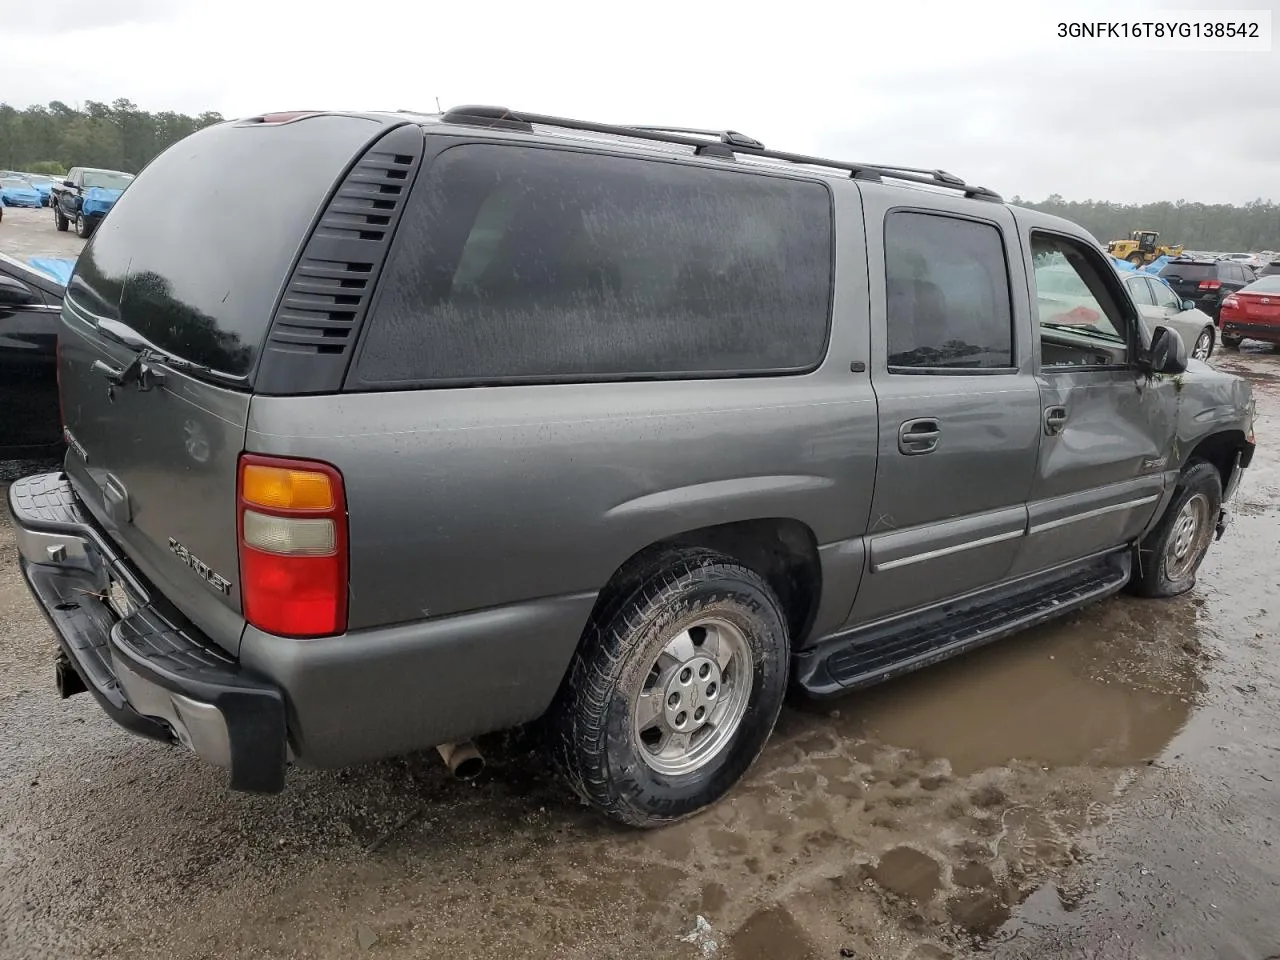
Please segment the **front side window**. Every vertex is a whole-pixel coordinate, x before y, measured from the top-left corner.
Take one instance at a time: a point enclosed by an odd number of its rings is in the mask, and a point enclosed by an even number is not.
[[[355,376],[363,384],[539,381],[554,378],[650,378],[800,371],[815,368],[825,354],[829,328],[833,229],[829,193],[818,183],[634,158],[474,143],[447,149],[413,190],[380,286]]]
[[[1041,335],[1042,361],[1047,366],[1068,364],[1092,366],[1125,362],[1127,324],[1119,304],[1106,283],[1104,271],[1112,269],[1090,253],[1084,245],[1072,239],[1036,232],[1032,236],[1036,311]],[[1139,303],[1151,303],[1144,277],[1129,280],[1130,291]]]
[[[885,218],[887,361],[891,373],[927,370],[1006,369],[1014,367],[1009,275],[1001,231],[991,224],[929,213],[894,211]]]

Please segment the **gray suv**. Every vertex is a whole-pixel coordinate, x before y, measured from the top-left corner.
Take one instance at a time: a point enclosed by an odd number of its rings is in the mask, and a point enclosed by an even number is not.
[[[464,767],[477,735],[536,721],[569,785],[596,808],[626,824],[652,826],[689,816],[729,792],[764,747],[789,686],[825,698],[905,673],[1122,590],[1163,597],[1189,590],[1255,446],[1249,385],[1192,359],[1174,331],[1147,328],[1097,241],[1074,224],[1015,206],[948,173],[774,152],[743,134],[615,126],[468,106],[442,114],[273,114],[208,127],[167,150],[141,173],[85,247],[68,287],[58,340],[65,468],[11,486],[23,573],[61,643],[56,672],[63,696],[89,691],[121,725],[227,767],[233,790],[281,791],[290,763],[332,768],[433,746]]]

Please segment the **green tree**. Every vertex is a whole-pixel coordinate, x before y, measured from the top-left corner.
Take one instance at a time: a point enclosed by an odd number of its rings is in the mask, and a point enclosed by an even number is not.
[[[143,110],[127,99],[121,98],[109,103],[87,101],[79,108],[60,101],[20,109],[0,102],[0,168],[59,174],[74,166],[96,166],[136,173],[160,152],[199,129],[224,120],[217,112],[204,112],[195,117],[167,111],[154,113]]]

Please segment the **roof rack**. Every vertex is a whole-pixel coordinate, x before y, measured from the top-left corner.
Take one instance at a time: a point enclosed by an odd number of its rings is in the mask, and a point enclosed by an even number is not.
[[[645,139],[692,147],[696,155],[735,159],[738,154],[845,171],[854,179],[876,181],[886,178],[957,190],[967,197],[1004,202],[998,194],[984,187],[968,184],[961,178],[946,171],[880,164],[846,162],[767,149],[757,140],[732,130],[719,131],[677,127],[607,124],[522,112],[494,106],[466,105],[449,109],[440,118],[445,122],[533,133],[534,124],[622,137]]]

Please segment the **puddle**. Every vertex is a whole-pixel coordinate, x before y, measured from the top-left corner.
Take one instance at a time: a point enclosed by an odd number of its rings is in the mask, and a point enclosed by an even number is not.
[[[1197,608],[1190,599],[1159,603],[1120,598],[1087,610],[1071,621],[1031,630],[950,662],[845,699],[843,732],[949,761],[953,774],[960,777],[1014,760],[1037,761],[1048,766],[1124,766],[1155,757],[1184,724],[1200,685],[1195,667],[1185,648],[1195,642]]]

